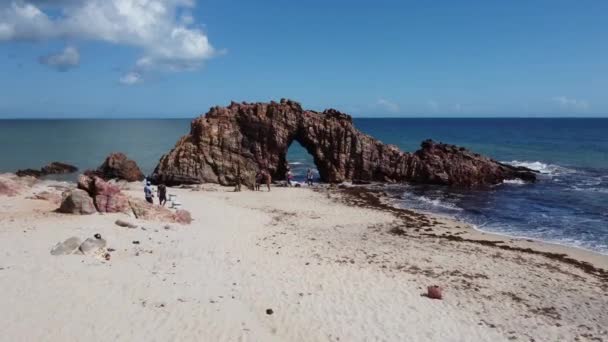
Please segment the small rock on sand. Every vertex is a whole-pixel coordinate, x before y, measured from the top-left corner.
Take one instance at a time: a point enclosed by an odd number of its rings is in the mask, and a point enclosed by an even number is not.
[[[137,225],[120,219],[119,219],[115,221],[115,224],[122,227],[133,228],[137,228]]]
[[[97,253],[103,250],[106,246],[106,240],[102,238],[96,239],[98,238],[88,238],[80,245],[79,249],[83,254],[88,255]]]
[[[64,241],[57,244],[51,249],[51,255],[66,255],[71,254],[78,250],[81,244],[81,240],[77,237],[70,237]]]

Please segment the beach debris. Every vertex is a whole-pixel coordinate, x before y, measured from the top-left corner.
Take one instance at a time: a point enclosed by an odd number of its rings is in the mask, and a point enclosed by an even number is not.
[[[60,206],[57,211],[61,213],[87,215],[95,213],[96,211],[93,200],[86,191],[79,189],[73,189],[63,193],[63,199]]]
[[[107,156],[105,160],[94,173],[102,178],[107,180],[112,179],[121,179],[129,182],[142,181],[145,177],[135,161],[129,159],[124,153],[116,152]]]
[[[80,252],[86,255],[98,254],[104,251],[104,249],[106,246],[106,242],[103,238],[95,236],[94,238],[87,238],[79,247]]]
[[[132,241],[132,244],[137,244],[137,245],[141,243],[139,242],[141,241],[136,240]]]
[[[93,235],[95,236],[94,237],[97,239],[101,239],[101,234],[97,233]]]
[[[105,253],[103,256],[106,261],[110,261],[111,257],[111,254],[109,253]]]
[[[123,220],[119,219],[115,221],[115,224],[122,227],[131,228],[135,228],[139,227],[137,225]]]
[[[50,253],[55,256],[72,254],[78,250],[81,244],[80,238],[76,237],[70,237],[64,241],[56,244],[51,250]]]
[[[437,299],[441,300],[443,296],[442,295],[442,289],[441,287],[436,285],[432,285],[427,287],[427,297],[433,299]]]
[[[266,314],[268,315],[272,315],[274,313],[273,309],[269,308],[270,309],[266,309]]]

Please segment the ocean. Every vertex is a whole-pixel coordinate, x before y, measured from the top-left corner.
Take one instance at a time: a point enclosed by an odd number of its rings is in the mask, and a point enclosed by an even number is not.
[[[394,144],[406,151],[415,151],[424,139],[431,138],[435,140],[463,146],[503,162],[528,167],[540,171],[540,180],[533,184],[510,181],[487,190],[460,190],[434,186],[392,185],[385,188],[406,207],[447,215],[475,225],[480,230],[512,236],[523,237],[583,248],[608,254],[608,119],[529,118],[413,119],[373,119],[361,118],[354,120],[356,127],[386,143]],[[110,152],[122,151],[137,162],[145,173],[150,173],[163,153],[170,150],[178,139],[189,131],[190,119],[142,120],[0,120],[0,172],[11,172],[25,168],[38,168],[54,160],[73,164],[82,169],[97,167]],[[288,160],[292,165],[296,178],[303,178],[307,167],[314,167],[312,157],[295,142],[289,149]]]

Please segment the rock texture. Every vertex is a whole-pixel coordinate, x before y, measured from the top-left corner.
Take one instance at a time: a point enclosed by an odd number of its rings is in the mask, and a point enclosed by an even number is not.
[[[43,167],[39,170],[34,169],[30,169],[18,170],[16,173],[17,176],[23,177],[25,176],[40,177],[53,174],[67,174],[77,172],[78,168],[72,165],[60,162],[53,162]]]
[[[78,188],[86,191],[93,200],[95,206],[99,212],[115,213],[118,212],[129,212],[130,210],[128,197],[122,193],[119,187],[115,184],[111,184],[96,176],[81,175],[78,180]]]
[[[177,210],[174,212],[167,208],[150,204],[142,199],[130,199],[129,204],[135,217],[139,219],[166,222],[171,222],[183,224],[183,225],[190,224],[192,220],[190,213],[185,210]]]
[[[83,215],[87,215],[95,213],[97,211],[95,207],[92,199],[86,191],[79,189],[74,189],[65,193],[63,200],[58,210],[57,211],[61,213],[78,214]]]
[[[336,183],[345,181],[366,182],[372,181],[425,183],[465,187],[485,186],[499,183],[506,179],[536,180],[534,172],[528,169],[509,166],[452,145],[441,144],[428,140],[422,143],[422,148],[414,153],[403,152],[393,145],[387,145],[355,129],[349,115],[330,109],[320,112],[304,110],[299,103],[284,99],[279,103],[232,103],[227,107],[214,107],[205,115],[192,121],[190,133],[179,140],[173,150],[161,158],[152,177],[153,182],[172,185],[210,182],[233,186],[239,176],[245,185],[253,185],[256,170],[268,170],[274,179],[283,179],[287,166],[286,153],[292,141],[298,141],[313,157],[322,181]]]
[[[136,163],[136,162],[128,158],[125,154],[119,152],[110,154],[105,160],[104,163],[94,172],[99,176],[107,180],[110,179],[122,179],[130,182],[137,181],[141,181],[144,179],[144,175]]]

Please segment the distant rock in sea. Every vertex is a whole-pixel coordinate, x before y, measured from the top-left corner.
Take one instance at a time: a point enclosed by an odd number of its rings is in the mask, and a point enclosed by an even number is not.
[[[172,150],[161,158],[152,176],[153,182],[171,185],[192,184],[207,182],[233,186],[239,176],[245,185],[252,185],[257,170],[266,170],[276,179],[283,179],[288,166],[286,155],[289,147],[293,141],[299,142],[313,157],[322,181],[336,183],[347,181],[360,182],[406,182],[464,187],[477,187],[497,184],[506,179],[521,179],[533,182],[537,177],[532,170],[506,165],[459,147],[427,140],[422,143],[421,149],[413,153],[402,152],[395,146],[385,144],[355,128],[349,115],[330,109],[320,112],[302,109],[301,105],[294,101],[282,99],[280,103],[232,103],[227,107],[214,107],[206,114],[192,121],[190,133],[180,139]]]
[[[48,175],[57,174],[67,174],[76,172],[78,169],[77,167],[72,165],[60,162],[53,162],[43,167],[39,170],[34,169],[30,169],[18,170],[15,174],[20,177],[30,176],[38,178]]]

